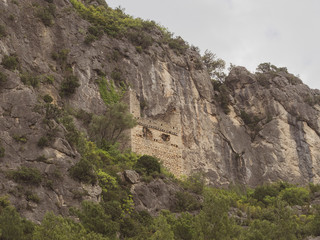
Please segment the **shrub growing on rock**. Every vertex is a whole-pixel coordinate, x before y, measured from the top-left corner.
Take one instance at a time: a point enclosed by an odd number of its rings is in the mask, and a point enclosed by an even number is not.
[[[2,25],[0,25],[0,40],[3,36],[4,38],[7,34],[4,26]]]
[[[37,147],[43,148],[49,146],[49,141],[48,137],[44,136],[42,136],[38,141],[37,145],[39,146]]]
[[[174,50],[177,54],[184,54],[188,48],[189,47],[187,43],[179,36],[178,37],[172,38],[172,37],[167,40],[169,47]]]
[[[192,211],[200,209],[201,205],[199,201],[191,194],[188,192],[180,191],[175,194],[175,201],[174,210],[179,212],[186,211]]]
[[[63,81],[61,85],[60,92],[62,96],[69,96],[75,93],[76,89],[80,86],[79,81],[79,80],[76,76],[72,75],[68,76],[63,80]]]
[[[6,69],[10,70],[14,70],[18,68],[19,64],[19,62],[17,56],[13,55],[5,55],[2,60],[2,63],[1,63]]]
[[[70,174],[72,178],[81,182],[87,183],[94,184],[97,182],[97,178],[96,174],[92,165],[88,160],[82,159],[81,160],[69,169]]]
[[[54,23],[55,9],[55,5],[51,3],[51,4],[48,5],[48,7],[42,7],[37,10],[36,16],[42,21],[44,25],[49,27],[53,25]]]
[[[136,169],[141,171],[149,175],[155,172],[160,173],[160,164],[158,159],[152,156],[144,155],[138,159],[136,165]]]
[[[3,158],[5,155],[5,151],[4,147],[0,144],[0,158]]]
[[[26,73],[22,73],[20,77],[22,82],[26,85],[32,86],[33,87],[37,87],[39,84],[39,77],[30,73],[31,72],[24,72]]]
[[[107,149],[111,145],[113,145],[124,136],[124,131],[133,127],[136,125],[136,122],[132,115],[129,113],[127,105],[120,102],[119,103],[109,104],[106,113],[102,116],[94,116],[90,125],[90,134],[92,139],[96,142],[98,147]]]
[[[309,192],[307,189],[299,187],[291,187],[284,189],[280,194],[282,200],[286,201],[289,205],[303,205],[309,202],[310,199]]]
[[[23,183],[35,185],[39,185],[41,183],[42,177],[42,176],[39,170],[35,168],[31,168],[22,166],[22,167],[17,170],[13,170],[9,172],[8,171],[8,176],[18,183]]]
[[[53,98],[48,94],[47,94],[43,96],[43,100],[47,103],[51,103],[53,100]]]
[[[4,73],[0,72],[0,85],[1,85],[7,81],[7,77]]]

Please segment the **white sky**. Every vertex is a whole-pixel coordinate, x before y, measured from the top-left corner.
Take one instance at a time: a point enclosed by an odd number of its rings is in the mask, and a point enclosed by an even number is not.
[[[301,77],[302,81],[311,87],[320,89],[320,0],[160,0],[106,0],[110,7],[125,7],[127,13],[135,17],[153,20],[166,27],[177,36],[183,37],[188,43],[199,47],[203,53],[207,48],[227,62],[246,67],[250,71],[254,71],[261,62],[270,62],[279,67],[287,67],[290,72]]]

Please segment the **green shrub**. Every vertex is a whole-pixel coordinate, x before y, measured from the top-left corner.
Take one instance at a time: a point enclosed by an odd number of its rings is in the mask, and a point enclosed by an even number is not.
[[[43,155],[40,156],[35,159],[35,161],[40,162],[47,162],[47,158]]]
[[[118,103],[122,98],[126,90],[126,88],[121,86],[120,87],[116,87],[113,81],[108,81],[103,77],[98,80],[99,88],[100,95],[105,104],[107,105],[115,103]]]
[[[259,123],[260,119],[256,116],[252,114],[249,114],[242,110],[240,113],[240,116],[244,122],[244,124],[248,126],[250,129],[254,131],[254,130],[258,130],[259,129],[257,125]]]
[[[43,100],[47,103],[51,103],[53,100],[53,98],[48,94],[47,94],[43,96]]]
[[[258,186],[254,191],[252,195],[252,197],[261,202],[268,204],[267,200],[266,202],[266,197],[277,197],[279,193],[279,189],[277,185],[276,184],[270,185],[269,184],[267,185]]]
[[[149,175],[155,172],[160,173],[160,171],[161,167],[158,159],[152,156],[144,155],[138,159],[136,165],[135,164],[136,169],[141,171]]]
[[[320,192],[320,184],[309,183],[309,188],[311,193]]]
[[[52,104],[47,103],[49,104],[45,104],[45,110],[46,112],[45,116],[47,120],[53,119],[57,119],[61,116],[62,112],[60,108],[56,105]]]
[[[26,136],[22,135],[18,136],[20,135],[14,135],[13,138],[16,142],[25,143],[26,143],[28,139],[27,138]]]
[[[53,52],[51,55],[52,59],[53,59],[59,63],[62,67],[66,67],[67,62],[69,53],[71,51],[68,49],[62,49],[57,52]]]
[[[203,174],[199,173],[195,173],[190,176],[182,182],[182,187],[183,185],[184,189],[188,190],[196,194],[200,194],[200,196],[203,192],[205,184],[205,178],[204,180]]]
[[[87,125],[89,125],[91,123],[93,116],[93,114],[91,113],[89,113],[82,109],[81,109],[77,111],[75,116],[77,117],[75,118],[82,120],[83,123]]]
[[[63,81],[61,85],[60,92],[61,95],[64,96],[69,96],[75,93],[76,89],[80,86],[79,81],[79,80],[76,76],[72,75],[68,76],[63,80]]]
[[[141,46],[137,46],[135,47],[137,52],[141,54],[143,51],[143,50]]]
[[[32,234],[34,227],[34,225],[30,222],[20,217],[19,214],[13,206],[8,205],[4,207],[0,207],[0,227],[1,239],[12,240],[27,240],[32,239]]]
[[[150,46],[152,45],[153,41],[152,37],[142,31],[139,31],[135,30],[133,31],[129,31],[127,34],[128,39],[133,43],[133,45],[141,47],[142,49],[146,49]]]
[[[39,83],[39,77],[32,74],[28,72],[25,72],[20,75],[21,80],[25,85],[29,85],[29,86],[31,85],[33,87],[38,87]]]
[[[141,230],[141,227],[138,222],[134,221],[133,219],[129,217],[124,217],[120,224],[120,229],[121,235],[123,238],[124,239],[129,239],[134,237],[138,235]]]
[[[84,38],[86,39],[83,41],[87,44],[89,44],[95,41],[96,39],[97,41],[97,37],[93,36],[95,35],[89,34]]]
[[[47,212],[41,224],[36,226],[32,239],[35,240],[75,240],[79,239],[98,240],[108,240],[108,238],[96,233],[87,231],[81,223],[77,223],[72,220],[68,218],[65,218],[61,216],[56,216],[51,212]]]
[[[222,109],[225,114],[229,114],[230,112],[229,106],[231,102],[230,97],[230,92],[228,88],[225,84],[221,84],[218,91],[219,93],[220,94],[216,96],[218,97],[216,98],[220,105]]]
[[[123,56],[119,49],[114,49],[112,52],[111,56],[111,60],[116,61],[114,62],[118,62]],[[110,62],[110,59],[109,60]]]
[[[193,195],[188,192],[180,191],[175,194],[175,200],[174,211],[182,212],[183,211],[192,211],[197,210],[201,208],[201,206],[200,202],[196,199],[194,195]]]
[[[0,158],[3,158],[5,155],[5,151],[4,147],[0,144]]]
[[[4,26],[2,25],[0,25],[0,39],[6,36],[7,34]]]
[[[7,75],[1,72],[0,73],[0,85],[1,85],[7,81]]]
[[[55,79],[54,78],[52,75],[45,75],[44,77],[43,75],[41,82],[48,84],[53,84]]]
[[[40,200],[39,196],[35,193],[32,193],[34,192],[28,190],[27,192],[26,190],[25,196],[27,201],[31,201],[35,203],[39,203],[40,201]]]
[[[1,63],[6,69],[11,70],[16,70],[19,66],[19,62],[17,56],[13,55],[5,55],[2,60],[2,63]]]
[[[115,239],[115,235],[119,230],[119,224],[113,221],[112,221],[111,217],[104,212],[104,210],[101,205],[91,202],[87,201],[83,201],[81,205],[81,209],[79,210],[74,210],[75,215],[78,217],[85,228],[96,233],[104,234],[104,235],[108,236],[112,239]]]
[[[196,70],[203,70],[203,64],[201,60],[197,58],[196,58],[194,62],[194,66]]]
[[[97,182],[97,176],[94,170],[93,166],[88,160],[82,159],[81,160],[69,169],[70,174],[72,178],[81,182],[87,183],[94,184]]]
[[[287,79],[291,85],[296,85],[301,84],[303,83],[299,77],[292,75],[294,74],[287,73],[286,76]]]
[[[290,205],[300,205],[300,206],[304,205],[308,203],[310,199],[309,192],[307,189],[299,187],[290,187],[281,191],[280,196],[282,200],[287,202]]]
[[[42,148],[50,146],[49,145],[49,141],[48,137],[44,136],[42,136],[38,141],[37,143],[38,147]]]
[[[119,68],[115,68],[112,72],[111,74],[111,78],[115,81],[117,82],[121,82],[123,79],[122,73],[120,69]]]
[[[36,16],[42,21],[44,25],[49,27],[53,25],[54,23],[54,18],[56,9],[54,4],[50,4],[46,7],[41,7],[37,9]]]
[[[61,119],[60,120],[61,122],[64,126],[68,132],[67,133],[66,137],[69,143],[74,146],[78,146],[81,142],[82,137],[80,132],[77,129],[73,121],[73,119],[70,115],[66,115]],[[79,149],[78,147],[78,151],[84,151],[84,149]]]
[[[84,198],[82,197],[88,196],[88,192],[84,190],[72,190],[73,198],[74,199],[78,199],[82,200]]]
[[[216,54],[212,53],[210,50],[206,50],[204,54],[201,59],[203,64],[206,66],[206,69],[208,73],[212,80],[222,83],[224,82],[226,76],[224,72],[225,66],[225,61],[221,59],[216,57]]]
[[[8,172],[8,176],[18,183],[23,183],[35,185],[39,185],[40,184],[42,180],[42,176],[39,170],[35,168],[31,168],[22,166],[22,167],[17,170],[13,170]]]
[[[188,48],[188,44],[180,37],[175,37],[177,38],[172,38],[168,39],[168,43],[169,47],[175,51],[176,53],[180,54],[184,54]]]
[[[101,26],[97,25],[93,25],[88,28],[88,33],[85,39],[85,43],[88,44],[89,44],[94,41],[98,39],[102,36],[104,32],[103,33],[103,28]]]

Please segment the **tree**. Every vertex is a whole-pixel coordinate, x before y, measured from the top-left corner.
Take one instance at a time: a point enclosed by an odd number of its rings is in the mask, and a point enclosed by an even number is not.
[[[119,224],[116,222],[112,220],[110,215],[106,214],[103,208],[100,204],[98,204],[88,201],[83,201],[81,205],[81,209],[79,209],[73,210],[75,214],[80,220],[82,224],[87,230],[107,236],[114,237],[119,230]]]
[[[7,196],[3,197],[0,197],[0,239],[21,240],[26,240],[31,239],[31,235],[34,229],[34,224],[29,221],[25,219],[21,218],[19,214],[13,206],[11,206]]]
[[[156,230],[150,239],[153,240],[165,240],[163,239],[170,240],[174,240],[174,232],[173,232],[171,227],[168,223],[165,216],[162,214],[161,214],[155,219],[153,227]]]
[[[92,122],[90,126],[90,134],[92,138],[96,141],[98,147],[104,148],[110,145],[114,144],[123,137],[124,131],[133,127],[136,125],[136,122],[132,115],[129,113],[127,105],[123,103],[120,102],[116,103],[108,104],[108,108],[105,114],[101,116],[94,116]]]
[[[92,232],[88,233],[82,224],[73,222],[71,219],[64,218],[60,216],[56,216],[52,213],[47,213],[44,219],[41,224],[42,225],[37,226],[33,235],[33,240],[40,240],[44,239],[51,240],[83,240],[87,239],[96,240],[105,240],[110,239],[105,237],[99,234]]]
[[[217,58],[215,54],[208,50],[207,49],[202,57],[202,60],[204,64],[207,68],[208,72],[210,76],[213,80],[217,80],[221,82],[223,82],[226,76],[224,72],[223,72],[225,68],[225,61],[219,58]]]
[[[266,63],[268,62],[259,64],[257,68],[256,69],[257,72],[262,73],[266,73],[271,71],[271,63]]]
[[[274,64],[273,66],[270,62],[267,62],[259,64],[257,68],[256,69],[257,72],[260,73],[268,73],[272,72],[276,73],[277,72],[281,72],[288,73],[288,71],[286,67],[276,67]]]
[[[160,173],[160,164],[158,159],[152,156],[147,155],[143,155],[137,160],[136,167],[137,169],[142,171],[146,173],[148,175],[152,174],[152,173],[156,172]]]
[[[226,195],[222,193],[224,192],[215,191],[212,189],[207,189],[204,193],[204,200],[203,207],[199,214],[195,217],[194,226],[194,239],[199,239],[203,240],[212,239],[223,240],[236,239],[242,229],[234,223],[236,222],[232,218],[228,217],[228,212],[230,205],[231,199]]]

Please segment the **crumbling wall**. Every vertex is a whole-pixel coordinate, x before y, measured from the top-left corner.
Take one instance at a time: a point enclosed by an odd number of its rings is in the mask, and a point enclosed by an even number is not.
[[[159,158],[167,169],[177,177],[183,174],[182,144],[181,135],[181,128],[179,120],[179,113],[172,111],[171,121],[169,122],[157,119],[152,119],[145,117],[141,117],[140,103],[136,96],[136,94],[133,90],[129,90],[125,99],[129,106],[130,113],[134,116],[137,122],[137,126],[132,129],[129,134],[129,145],[132,151],[137,153],[150,155]]]

